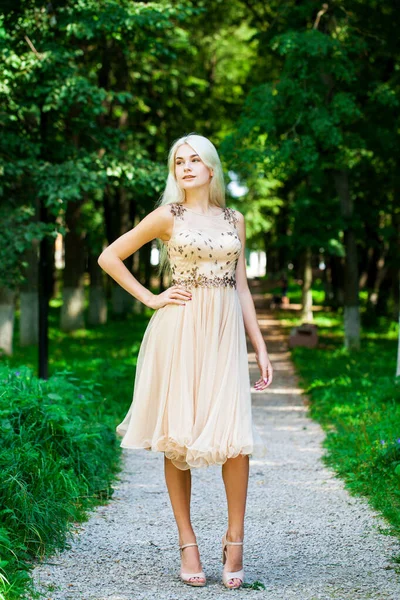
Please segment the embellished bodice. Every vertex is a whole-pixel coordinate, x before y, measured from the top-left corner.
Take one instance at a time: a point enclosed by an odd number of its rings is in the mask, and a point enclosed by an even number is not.
[[[182,285],[186,287],[212,287],[227,286],[236,287],[235,271],[242,246],[237,229],[238,218],[234,210],[228,207],[224,207],[219,214],[207,215],[199,214],[179,203],[172,203],[169,208],[174,216],[174,224],[171,237],[166,243],[168,256],[172,272],[172,285]]]

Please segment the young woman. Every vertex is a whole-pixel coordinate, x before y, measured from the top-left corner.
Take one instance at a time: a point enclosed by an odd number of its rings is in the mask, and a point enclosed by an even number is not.
[[[228,526],[222,540],[223,584],[229,588],[240,588],[244,579],[242,548],[250,455],[265,455],[265,446],[252,421],[251,396],[245,329],[254,348],[261,376],[254,384],[255,389],[263,390],[272,383],[273,371],[258,323],[246,276],[244,217],[239,211],[226,207],[222,167],[215,147],[206,137],[190,133],[173,143],[169,155],[169,172],[165,189],[158,206],[130,231],[121,236],[103,251],[98,260],[100,266],[126,290],[154,311],[146,329],[139,352],[131,406],[123,421],[117,427],[123,448],[143,448],[164,453],[164,468],[166,483],[179,534],[181,554],[181,580],[190,585],[203,587],[206,582],[190,517],[191,469],[217,464],[222,465],[222,475],[227,496]],[[155,238],[160,242],[160,273],[167,267],[172,275],[171,286],[158,295],[150,292],[131,274],[122,261]]]

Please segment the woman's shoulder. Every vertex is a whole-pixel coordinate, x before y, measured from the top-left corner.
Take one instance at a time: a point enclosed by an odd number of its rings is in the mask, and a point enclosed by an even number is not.
[[[168,202],[168,203],[160,205],[156,210],[160,210],[166,214],[174,214],[178,212],[183,212],[184,208],[182,204],[178,202]]]
[[[186,209],[185,208],[181,203],[177,202],[173,202],[165,205],[170,213],[171,214],[175,217],[180,217],[182,218],[184,213]]]
[[[186,210],[186,208],[182,203],[178,202],[171,202],[160,206],[154,211],[159,211],[162,215],[167,217],[172,215],[175,217],[182,218]],[[235,226],[239,223],[244,223],[244,216],[239,210],[226,206],[222,208],[225,218],[225,219]]]
[[[242,223],[244,220],[243,214],[239,211],[230,207],[226,206],[225,206],[224,210],[226,215],[226,217],[232,224],[236,226],[238,223]]]
[[[182,205],[177,202],[171,202],[164,204],[160,205],[153,210],[154,213],[167,218],[182,212],[183,208]]]

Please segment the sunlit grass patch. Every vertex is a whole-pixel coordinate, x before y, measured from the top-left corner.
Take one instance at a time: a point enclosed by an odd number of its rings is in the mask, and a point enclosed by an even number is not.
[[[349,491],[367,496],[373,507],[379,510],[389,521],[392,533],[400,536],[400,378],[395,379],[398,325],[387,319],[380,319],[379,326],[362,329],[361,348],[357,351],[348,351],[344,346],[343,323],[342,315],[327,312],[316,312],[314,322],[318,328],[319,342],[316,350],[298,346],[291,351],[303,388],[310,398],[309,415],[320,423],[327,434],[323,444],[327,451],[323,460],[335,469],[343,478]],[[288,335],[291,328],[301,322],[299,316],[280,309],[274,313],[280,317]]]

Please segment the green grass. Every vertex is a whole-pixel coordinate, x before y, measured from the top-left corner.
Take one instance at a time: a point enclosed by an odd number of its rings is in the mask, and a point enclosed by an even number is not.
[[[103,395],[107,397],[107,409],[109,414],[115,415],[115,421],[123,417],[124,410],[128,407],[132,399],[134,378],[138,351],[146,326],[153,311],[145,307],[142,314],[130,314],[121,318],[112,318],[106,324],[66,333],[58,330],[60,306],[60,299],[51,300],[49,324],[49,375],[61,370],[70,370],[77,378],[93,380],[101,385]],[[38,369],[38,346],[21,347],[17,344],[19,329],[18,315],[17,315],[13,356],[6,359],[10,366],[17,367],[22,364],[31,367],[37,375]]]
[[[107,399],[100,394],[99,385],[90,380],[86,381],[65,373],[54,374],[46,381],[37,378],[28,367],[9,368],[6,364],[0,364],[0,422],[2,443],[0,450],[0,564],[4,578],[0,586],[0,599],[19,599],[21,590],[30,586],[28,575],[32,561],[43,557],[57,548],[64,549],[72,522],[86,520],[87,511],[112,496],[113,490],[111,484],[114,474],[118,472],[120,449],[115,435],[113,417],[106,415]]]
[[[301,304],[302,300],[302,290],[301,286],[294,281],[292,277],[289,277],[288,288],[287,294],[292,304]],[[325,296],[324,286],[322,281],[323,280],[319,279],[313,282],[312,293],[312,299],[315,304],[322,304]],[[282,287],[279,285],[274,285],[274,281],[271,279],[271,286],[274,286],[269,289],[270,294],[274,294],[281,295],[282,291]]]
[[[388,321],[387,317],[377,316],[372,308],[367,308],[368,298],[368,290],[364,289],[359,291],[359,300],[363,318],[363,323],[380,331]],[[287,295],[291,304],[302,304],[302,286],[290,274],[287,289]],[[325,303],[325,283],[320,277],[313,281],[311,293],[313,304],[322,307]],[[281,280],[279,278],[264,278],[268,286],[268,292],[274,295],[281,296],[282,292]],[[393,299],[391,299],[388,308],[389,311],[393,310]],[[339,307],[339,314],[342,309]]]
[[[316,349],[297,347],[292,350],[292,355],[302,386],[310,397],[309,415],[319,422],[327,434],[323,444],[327,451],[323,460],[341,476],[350,492],[364,496],[389,522],[386,532],[400,537],[400,378],[395,378],[397,350],[398,323],[381,317],[374,328],[363,326],[360,350],[349,352],[344,347],[342,314],[332,313],[325,307],[322,312],[314,312],[314,322],[318,327],[319,343]],[[298,313],[278,309],[275,313],[289,334],[290,329],[301,322]]]
[[[119,473],[121,449],[114,429],[125,415],[131,403],[138,351],[149,319],[153,311],[144,307],[143,313],[110,320],[107,324],[65,334],[58,329],[60,303],[58,298],[51,302],[49,340],[49,380],[37,380],[38,351],[36,346],[21,348],[18,344],[18,314],[16,322],[14,353],[12,357],[3,357],[0,361],[0,421],[2,442],[0,454],[0,600],[15,600],[28,591],[33,599],[38,597],[29,574],[35,559],[51,554],[55,548],[62,549],[68,546],[67,539],[74,522],[84,522],[94,506],[109,501],[113,493],[112,482]]]

